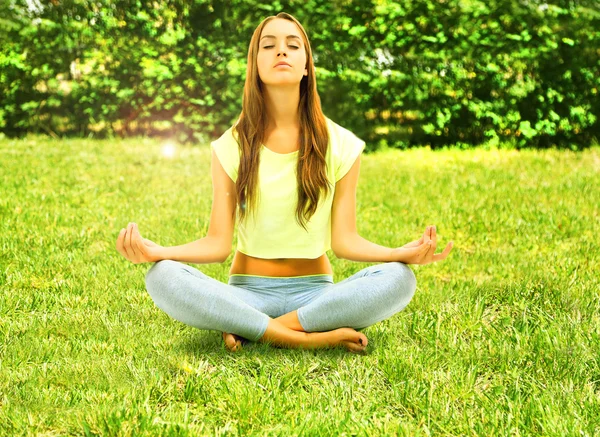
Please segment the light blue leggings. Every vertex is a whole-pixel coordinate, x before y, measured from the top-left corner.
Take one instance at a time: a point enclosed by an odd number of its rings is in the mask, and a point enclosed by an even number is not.
[[[298,309],[298,319],[306,332],[327,331],[343,327],[361,329],[388,318],[400,311],[409,303],[416,289],[416,280],[413,271],[404,263],[392,262],[370,266],[334,285],[332,276],[326,274],[291,277],[269,277],[249,275],[231,275],[227,285],[186,264],[170,260],[163,260],[154,264],[146,274],[146,287],[156,305],[174,319],[199,329],[216,330],[235,334],[252,341],[258,341],[264,334],[270,319]]]

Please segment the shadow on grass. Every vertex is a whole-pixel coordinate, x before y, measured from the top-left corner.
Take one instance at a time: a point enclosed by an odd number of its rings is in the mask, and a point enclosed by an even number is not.
[[[306,356],[306,354],[322,356],[329,358],[334,358],[346,356],[359,356],[362,354],[355,354],[348,351],[342,346],[336,348],[322,349],[314,349],[310,350],[306,349],[286,348],[274,346],[270,344],[249,341],[245,341],[242,345],[242,350],[237,352],[232,352],[227,349],[225,345],[220,331],[212,330],[198,330],[180,339],[174,346],[174,351],[187,355],[198,357],[217,357],[221,358],[225,356],[240,357],[245,356],[249,357],[256,356],[272,357],[277,360],[281,355],[290,356]],[[368,331],[364,333],[369,337],[369,342],[365,355],[369,355],[374,352],[375,348],[378,343],[377,339],[373,340],[376,335],[369,335]],[[357,331],[365,332],[365,329],[357,329]]]

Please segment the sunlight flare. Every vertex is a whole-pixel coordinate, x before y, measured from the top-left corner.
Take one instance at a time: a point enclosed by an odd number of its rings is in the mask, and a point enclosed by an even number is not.
[[[166,142],[162,147],[162,153],[164,157],[168,158],[172,158],[175,156],[176,152],[176,147],[174,143],[172,142]]]

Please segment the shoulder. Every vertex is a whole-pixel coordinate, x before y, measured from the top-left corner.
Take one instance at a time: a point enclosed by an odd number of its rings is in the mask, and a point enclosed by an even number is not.
[[[326,118],[327,125],[330,137],[330,142],[335,146],[342,147],[348,145],[349,143],[364,142],[359,138],[350,130],[342,126],[327,117]]]
[[[329,141],[335,172],[335,180],[337,181],[343,177],[352,166],[365,147],[365,142],[348,129],[334,122],[326,117],[330,137]]]
[[[220,137],[215,140],[211,141],[211,147],[219,147],[223,148],[228,146],[231,147],[235,145],[237,147],[238,142],[237,141],[237,135],[235,131],[234,126],[229,127]]]
[[[237,172],[240,159],[240,150],[238,145],[237,136],[234,129],[234,125],[228,129],[217,139],[211,142],[210,146],[215,152],[221,164],[229,176],[235,181],[237,177]]]
[[[238,139],[238,135],[236,131],[234,125],[225,131],[219,138],[210,142],[211,148],[215,150],[219,158],[227,156],[231,158],[239,158],[239,151],[240,151]]]

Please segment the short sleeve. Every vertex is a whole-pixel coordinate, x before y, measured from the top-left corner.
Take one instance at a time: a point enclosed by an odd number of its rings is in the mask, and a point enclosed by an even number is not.
[[[356,161],[356,160],[365,148],[365,142],[359,138],[353,133],[347,130],[345,130],[343,135],[341,135],[340,140],[338,163],[335,174],[335,178],[336,182],[345,176]]]
[[[239,147],[237,142],[232,135],[233,128],[230,128],[218,139],[210,143],[212,151],[214,150],[222,166],[231,179],[235,182],[237,179],[240,157],[239,156]]]

